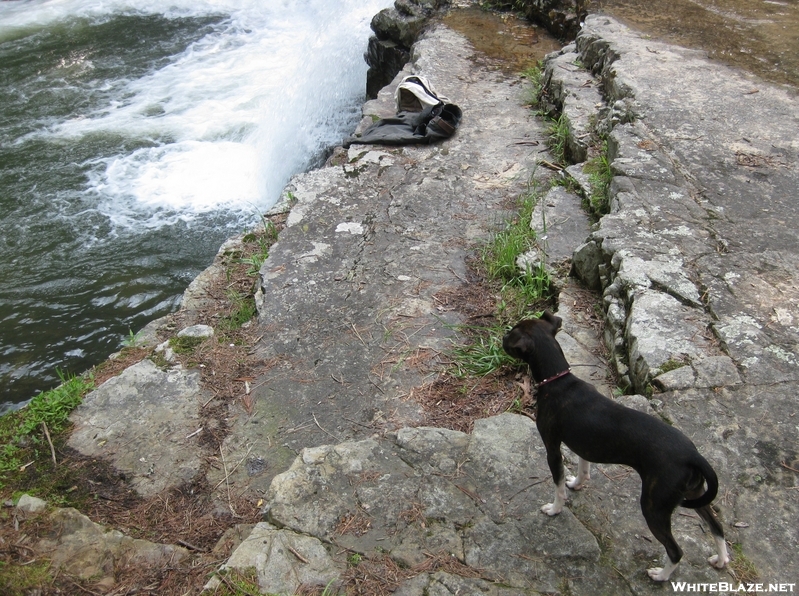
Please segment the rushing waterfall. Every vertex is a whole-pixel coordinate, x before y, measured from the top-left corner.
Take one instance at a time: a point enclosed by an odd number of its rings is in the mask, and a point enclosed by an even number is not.
[[[125,335],[175,308],[187,283],[206,266],[225,238],[259,222],[259,212],[274,203],[291,175],[308,168],[330,147],[352,131],[364,97],[366,66],[363,59],[372,16],[392,0],[174,0],[168,3],[151,0],[13,0],[0,2],[0,409],[12,406],[57,383],[56,369],[81,372],[118,348]]]

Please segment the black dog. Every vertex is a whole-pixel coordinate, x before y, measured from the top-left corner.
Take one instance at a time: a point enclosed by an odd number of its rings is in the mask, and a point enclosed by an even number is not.
[[[590,477],[589,462],[621,464],[634,468],[642,479],[641,509],[650,530],[666,549],[669,561],[663,568],[648,569],[649,576],[655,581],[667,581],[684,554],[671,533],[671,515],[678,505],[694,509],[708,523],[719,553],[707,559],[714,567],[723,568],[729,560],[722,527],[709,505],[717,495],[718,481],[715,472],[684,434],[655,417],[623,406],[603,396],[591,385],[571,374],[568,363],[555,337],[563,321],[547,311],[538,319],[522,320],[504,336],[503,347],[508,354],[527,363],[538,386],[536,424],[546,449],[548,463],[556,488],[554,502],[543,506],[542,511],[551,517],[560,513],[566,500],[565,486],[578,491]],[[560,444],[565,444],[579,456],[577,477],[565,479]]]

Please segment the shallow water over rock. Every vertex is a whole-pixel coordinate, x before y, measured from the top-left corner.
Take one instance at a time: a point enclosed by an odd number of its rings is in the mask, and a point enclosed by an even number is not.
[[[518,73],[542,59],[548,53],[560,48],[561,44],[543,28],[537,27],[510,13],[499,13],[483,10],[476,6],[452,11],[443,18],[445,24],[466,37],[478,52],[483,53],[488,60],[497,60],[496,66],[507,72]]]
[[[799,87],[799,2],[795,0],[770,0],[755,2],[748,0],[601,0],[590,7],[591,12],[607,13],[633,28],[666,41],[707,51],[710,57],[752,72],[770,81]]]

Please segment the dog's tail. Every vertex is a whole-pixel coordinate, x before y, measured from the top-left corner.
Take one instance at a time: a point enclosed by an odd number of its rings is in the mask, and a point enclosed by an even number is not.
[[[709,504],[714,500],[718,492],[718,479],[716,473],[707,461],[701,455],[697,454],[697,458],[692,462],[694,466],[704,478],[707,485],[707,489],[703,495],[693,499],[686,499],[682,501],[681,506],[694,509],[700,508]]]

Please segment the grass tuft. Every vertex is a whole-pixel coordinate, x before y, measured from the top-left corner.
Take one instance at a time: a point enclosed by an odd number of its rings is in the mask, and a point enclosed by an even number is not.
[[[504,229],[494,235],[489,243],[483,250],[481,255],[487,276],[491,279],[502,283],[503,310],[509,310],[508,315],[512,317],[521,314],[529,305],[537,303],[548,298],[551,280],[543,261],[523,268],[519,266],[519,257],[535,247],[536,235],[530,224],[535,206],[540,198],[540,193],[532,189],[519,198],[517,215],[509,221]],[[509,304],[516,308],[508,308]]]
[[[257,570],[253,567],[249,567],[241,570],[235,568],[217,571],[214,575],[221,583],[212,591],[219,596],[254,596],[262,594],[259,587]]]
[[[44,392],[33,398],[27,406],[0,418],[0,442],[3,446],[0,450],[0,487],[6,474],[20,469],[24,463],[21,457],[26,450],[32,451],[24,454],[36,458],[42,453],[49,454],[49,446],[41,450],[44,442],[43,423],[50,433],[57,433],[67,427],[69,415],[81,402],[84,395],[94,388],[92,375],[70,376],[58,370],[58,375],[62,382],[59,386],[49,391]]]
[[[567,159],[567,145],[569,134],[569,122],[565,114],[561,114],[558,118],[552,121],[548,129],[549,148],[557,164],[565,164]]]
[[[133,348],[137,347],[140,341],[140,336],[141,332],[135,334],[129,327],[129,334],[123,339],[122,344],[124,348]]]
[[[224,331],[231,331],[239,329],[256,315],[257,311],[256,304],[253,295],[239,293],[234,290],[230,290],[226,293],[232,307],[231,313],[223,318],[219,327]]]
[[[543,88],[543,64],[539,61],[525,69],[521,72],[521,76],[528,81],[529,85],[523,98],[523,105],[533,107],[539,106],[541,95]]]
[[[247,275],[253,277],[258,275],[261,267],[268,257],[271,246],[276,242],[278,235],[278,230],[273,222],[264,219],[263,224],[264,228],[263,232],[251,232],[246,234],[243,238],[244,244],[256,244],[257,246],[254,252],[248,256],[240,259],[239,262],[248,266]]]
[[[193,354],[198,346],[205,341],[206,337],[176,336],[169,339],[169,344],[175,354],[184,355],[189,355]]]
[[[502,350],[502,337],[518,319],[538,311],[551,296],[551,279],[544,262],[523,268],[518,265],[519,257],[534,248],[536,235],[530,224],[534,208],[541,195],[532,184],[530,189],[519,198],[517,213],[508,221],[503,229],[493,235],[480,252],[482,266],[487,279],[499,286],[500,297],[495,311],[496,325],[483,327],[459,326],[458,330],[463,332],[471,339],[467,344],[455,347],[450,354],[453,364],[451,374],[457,378],[485,376],[506,365],[516,363]]]
[[[451,355],[453,362],[452,376],[461,379],[469,377],[481,377],[489,374],[507,364],[513,364],[513,359],[505,353],[502,347],[502,338],[508,328],[504,326],[495,327],[471,328],[475,333],[474,341],[468,344],[454,348]]]
[[[592,189],[591,196],[588,198],[590,210],[593,214],[600,216],[609,213],[610,209],[609,198],[609,189],[613,176],[611,165],[608,156],[608,150],[607,141],[605,141],[602,146],[600,154],[585,163],[584,171],[588,173]]]
[[[520,197],[517,203],[518,212],[506,224],[504,229],[494,234],[481,252],[482,260],[489,278],[512,282],[521,274],[517,262],[518,257],[533,247],[536,238],[535,233],[530,224],[535,206],[540,198],[535,189],[531,189]]]

